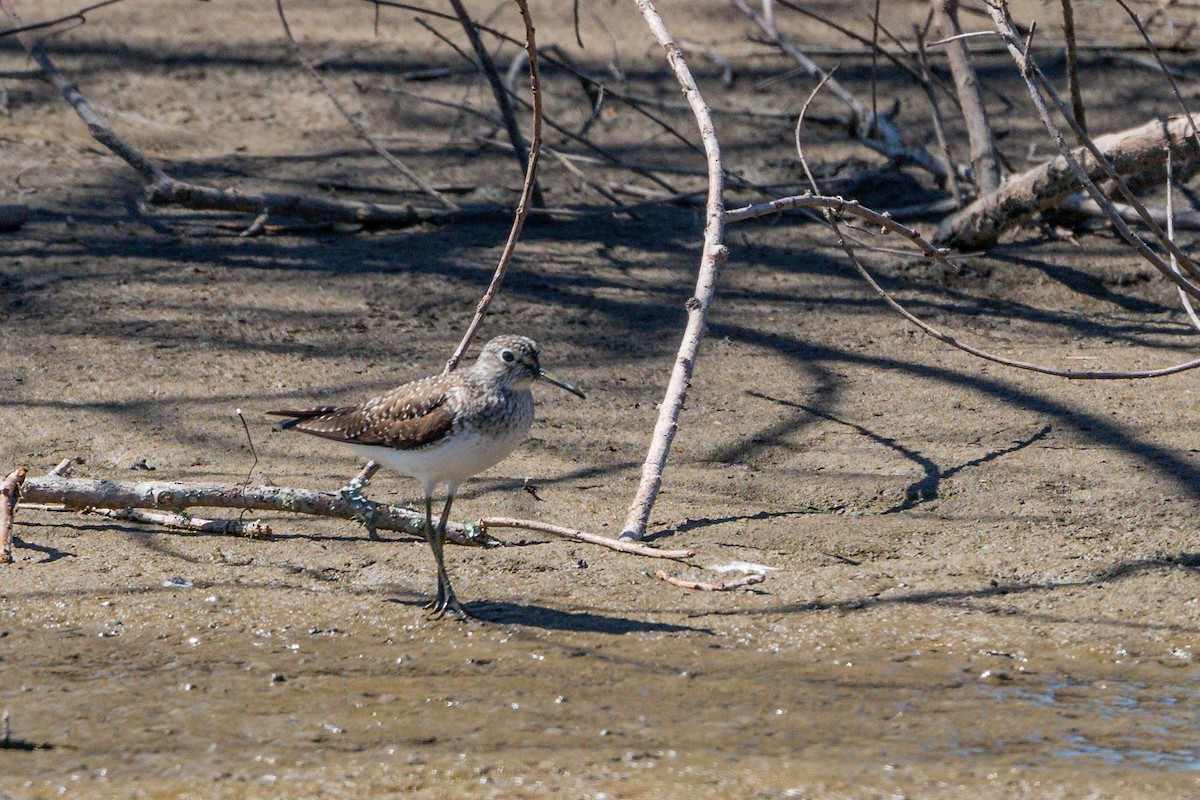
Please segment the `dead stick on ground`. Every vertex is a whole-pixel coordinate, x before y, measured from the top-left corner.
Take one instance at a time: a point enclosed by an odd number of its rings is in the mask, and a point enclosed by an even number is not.
[[[1136,212],[1159,245],[1174,257],[1189,276],[1200,277],[1200,269],[1188,254],[1182,252],[1153,220],[1111,161],[1085,131],[1076,124],[1073,116],[1052,85],[1037,65],[1028,55],[1028,39],[1023,43],[1017,36],[1014,23],[1009,12],[1007,0],[987,0],[987,8],[1012,57],[1025,84],[1040,118],[1076,177],[1091,198],[1103,208],[1109,221],[1118,232],[1143,258],[1171,281],[1194,297],[1200,298],[1200,287],[1175,270],[1122,220],[1107,196],[1099,189],[1064,137],[1063,133],[1054,121],[1042,93],[1052,101],[1086,151],[1112,183],[1115,189]],[[1191,116],[1186,114],[1188,124],[1192,124]]]
[[[365,141],[386,161],[415,185],[446,208],[456,212],[460,207],[425,181],[414,171],[377,141],[361,122],[353,116],[338,98],[330,85],[303,53],[292,32],[284,11],[282,0],[276,0],[277,12],[286,36],[296,59],[309,73],[335,107],[360,136]]]
[[[705,329],[707,314],[714,294],[716,278],[729,253],[723,242],[725,218],[723,170],[719,145],[710,113],[681,52],[649,0],[638,0],[638,7],[656,39],[665,50],[667,59],[691,107],[703,141],[709,174],[703,247],[694,295],[687,302],[687,323],[643,467],[641,480],[619,538],[638,540],[644,537],[653,506],[662,482],[662,476]]]
[[[526,37],[525,46],[528,56],[531,90],[532,118],[532,136],[522,191],[509,235],[490,284],[478,304],[473,318],[461,341],[444,368],[444,373],[449,373],[458,365],[479,328],[490,304],[502,283],[518,242],[532,200],[537,196],[537,173],[540,156],[542,128],[542,103],[538,67],[538,54],[535,38],[535,29],[525,0],[516,0],[525,27]],[[473,31],[463,10],[464,25]],[[452,0],[457,10],[461,6],[460,0]],[[473,41],[478,41],[478,32],[473,35]],[[501,83],[498,92],[505,93]]]
[[[156,481],[131,483],[98,479],[66,478],[52,474],[26,480],[22,497],[30,502],[61,505],[76,510],[107,508],[112,509],[142,508],[178,512],[195,507],[265,510],[359,521],[369,519],[376,528],[420,536],[424,526],[424,516],[416,511],[335,493],[276,486],[254,486]],[[457,544],[480,546],[490,544],[490,537],[482,536],[474,526],[450,522],[447,539]]]
[[[56,512],[93,514],[113,519],[189,531],[255,538],[269,538],[273,532],[271,526],[261,520],[209,519],[174,512],[160,512],[129,508],[120,509],[100,508],[88,508],[78,509],[60,505],[40,504],[33,506],[25,504],[26,509]]]
[[[714,592],[727,591],[760,583],[765,580],[765,575],[759,573],[751,574],[741,577],[715,583],[700,582],[687,580],[673,576],[663,570],[657,570],[654,577],[670,584],[684,589]]]
[[[13,538],[13,527],[17,504],[21,496],[21,489],[27,473],[26,469],[22,467],[8,474],[0,485],[0,564],[13,564],[12,550]]]
[[[599,545],[620,552],[649,557],[678,560],[693,557],[694,550],[663,550],[623,540],[613,539],[537,521],[497,517],[489,517],[478,520],[479,529],[485,533],[491,528],[512,528],[529,530],[553,535],[584,543]]]
[[[962,249],[977,249],[990,246],[1006,231],[1017,226],[1036,213],[1054,208],[1081,188],[1082,184],[1072,165],[1061,155],[1051,161],[1010,178],[996,190],[981,196],[958,213],[943,221],[934,238],[935,243]],[[1170,145],[1179,160],[1200,159],[1200,149],[1191,133],[1192,120],[1177,115],[1164,122],[1156,120],[1141,126],[1095,138],[1094,143],[1118,173],[1124,175],[1135,174],[1161,165],[1163,148]],[[1083,147],[1073,150],[1073,156],[1092,181],[1107,177],[1106,169]]]

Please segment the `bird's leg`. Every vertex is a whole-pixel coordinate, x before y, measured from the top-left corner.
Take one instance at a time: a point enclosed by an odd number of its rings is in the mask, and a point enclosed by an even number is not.
[[[447,499],[433,539],[434,554],[438,564],[440,582],[445,585],[445,593],[437,610],[441,615],[448,611],[464,618],[471,618],[472,616],[456,597],[444,564],[443,550],[446,537],[446,528],[449,518],[450,511],[454,498],[453,486]]]
[[[436,543],[436,535],[432,520],[431,494],[427,491],[425,495],[425,523],[423,533],[434,554],[437,567],[437,578],[438,584],[435,599],[424,605],[424,608],[440,612],[444,611],[445,605],[445,585],[443,581],[443,574],[441,549]]]

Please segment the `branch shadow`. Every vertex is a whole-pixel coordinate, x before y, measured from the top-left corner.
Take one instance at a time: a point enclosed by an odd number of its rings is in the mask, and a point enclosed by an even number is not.
[[[1043,439],[1052,431],[1052,425],[1047,423],[1039,431],[1024,439],[1018,440],[1011,446],[992,451],[951,468],[943,470],[931,459],[914,449],[905,446],[893,438],[884,436],[856,423],[841,419],[830,413],[808,405],[772,397],[749,389],[745,394],[784,406],[805,411],[813,415],[850,428],[862,435],[892,450],[921,467],[925,474],[923,478],[906,488],[904,501],[879,513],[886,514],[899,513],[913,508],[920,504],[937,498],[941,480],[952,477],[965,469],[982,465],[1026,448]]]
[[[1166,569],[1181,569],[1200,574],[1200,552],[1182,552],[1172,556],[1122,561],[1095,572],[1090,578],[1074,581],[1022,582],[991,585],[983,588],[910,592],[899,596],[854,598],[832,602],[814,601],[773,606],[764,608],[732,610],[715,610],[692,613],[689,617],[784,614],[801,614],[835,610],[849,613],[891,606],[926,605],[945,606],[996,615],[1013,616],[1050,623],[1091,623],[1140,630],[1164,630],[1200,633],[1200,626],[1106,619],[1081,619],[1043,613],[1032,613],[1005,607],[975,605],[970,601],[1038,592],[1049,592],[1063,589],[1093,587],[1123,580],[1148,571]]]

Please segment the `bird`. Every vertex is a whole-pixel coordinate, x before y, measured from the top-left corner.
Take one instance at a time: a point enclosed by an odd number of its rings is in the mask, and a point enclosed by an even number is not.
[[[288,418],[280,427],[343,443],[361,456],[419,481],[424,494],[424,536],[432,551],[437,568],[437,593],[427,607],[440,617],[449,611],[464,618],[470,616],[455,594],[444,563],[443,550],[451,507],[460,485],[503,460],[525,440],[534,418],[533,382],[545,381],[585,400],[585,395],[575,386],[540,367],[540,346],[533,339],[518,335],[500,335],[486,343],[472,367],[415,380],[354,405],[267,411],[270,415]],[[436,527],[432,520],[432,499],[439,484],[446,487],[446,501]]]

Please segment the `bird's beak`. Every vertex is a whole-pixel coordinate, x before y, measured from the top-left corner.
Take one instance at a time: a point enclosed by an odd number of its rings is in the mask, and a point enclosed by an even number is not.
[[[564,380],[555,376],[549,372],[543,369],[539,369],[537,376],[539,380],[543,380],[559,387],[573,394],[582,399],[586,399],[584,394],[577,388]]]

